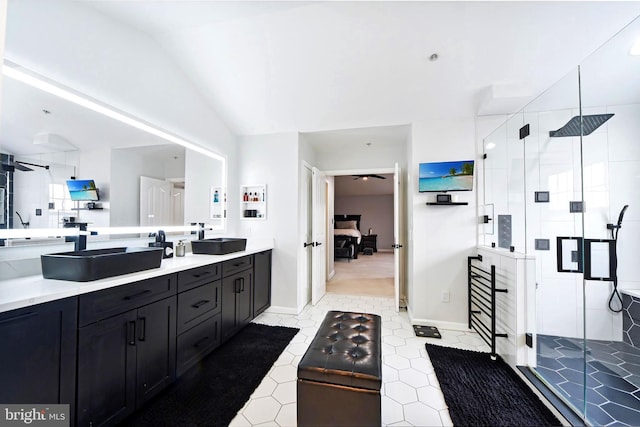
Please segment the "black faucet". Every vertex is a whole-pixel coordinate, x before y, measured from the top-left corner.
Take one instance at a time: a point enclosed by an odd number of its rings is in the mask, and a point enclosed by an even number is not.
[[[197,225],[200,227],[199,228],[197,232],[198,240],[203,240],[205,237],[205,223],[191,223],[189,224],[193,226]],[[192,234],[196,234],[195,230],[190,233]]]
[[[65,222],[63,228],[79,228],[81,234],[74,236],[65,236],[65,242],[74,242],[74,251],[86,250],[87,240],[86,234],[82,233],[83,231],[87,231],[87,223]]]

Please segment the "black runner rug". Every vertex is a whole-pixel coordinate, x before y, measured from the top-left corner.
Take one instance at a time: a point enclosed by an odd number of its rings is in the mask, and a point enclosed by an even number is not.
[[[489,354],[478,352],[425,344],[446,402],[454,426],[558,426],[562,424],[520,377],[499,357],[496,361],[492,361]]]
[[[250,323],[229,341],[214,351],[198,365],[188,371],[158,396],[150,401],[122,424],[129,426],[164,426],[189,427],[202,426],[227,426],[246,402],[299,329]]]

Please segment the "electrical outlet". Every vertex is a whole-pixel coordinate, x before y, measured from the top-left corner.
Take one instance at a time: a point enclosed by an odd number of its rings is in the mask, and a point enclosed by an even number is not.
[[[449,303],[450,301],[450,292],[448,291],[442,291],[441,297],[441,301],[445,303]]]

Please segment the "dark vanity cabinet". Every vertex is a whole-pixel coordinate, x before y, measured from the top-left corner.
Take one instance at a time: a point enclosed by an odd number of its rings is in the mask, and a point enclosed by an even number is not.
[[[75,384],[77,312],[77,299],[74,297],[0,313],[0,341],[2,349],[0,353],[0,402],[7,404],[69,404],[72,415],[75,407]]]
[[[181,375],[213,350],[219,346],[221,338],[221,318],[222,302],[221,277],[221,264],[214,264],[192,269],[178,273],[178,315],[177,334],[177,376]]]
[[[118,424],[236,333],[270,306],[272,251],[268,250],[171,274],[120,285],[78,296],[0,313],[0,403],[32,404],[47,403],[70,404],[71,426],[105,426]]]
[[[253,277],[254,273],[253,268],[253,256],[245,256],[232,260],[226,261],[222,263],[222,319],[222,342],[226,341],[253,319],[253,302],[252,297]]]
[[[254,318],[263,312],[270,306],[271,296],[271,274],[272,250],[256,253],[254,256],[254,269],[253,304],[253,316]]]
[[[141,281],[79,296],[79,319],[77,364],[77,421],[79,426],[113,425],[120,421],[175,380],[176,358],[176,327],[177,315],[176,292],[177,275],[173,274]]]

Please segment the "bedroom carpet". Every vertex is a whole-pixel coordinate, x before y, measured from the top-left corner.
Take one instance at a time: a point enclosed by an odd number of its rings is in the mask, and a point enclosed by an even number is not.
[[[394,275],[394,256],[393,252],[378,252],[371,255],[367,255],[359,254],[357,259],[349,261],[342,259],[336,260],[334,264],[335,274],[333,278],[327,282],[327,292],[350,295],[372,296],[383,297],[393,297],[394,293],[393,279]]]

